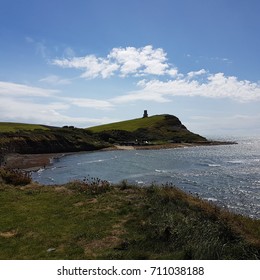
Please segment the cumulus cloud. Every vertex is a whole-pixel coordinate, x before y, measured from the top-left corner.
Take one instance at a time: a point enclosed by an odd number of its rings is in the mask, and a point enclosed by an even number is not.
[[[204,69],[202,69],[198,71],[192,71],[187,74],[188,77],[190,78],[194,78],[194,77],[206,74],[208,72]]]
[[[199,96],[209,98],[230,98],[240,102],[245,102],[257,100],[260,100],[260,85],[246,80],[239,80],[235,77],[231,76],[226,76],[222,73],[213,74],[209,74],[205,82],[199,82],[197,79],[189,79],[198,75],[198,72],[194,72],[186,77],[179,79],[163,81],[157,79],[149,80],[143,80],[138,83],[138,86],[142,89],[130,92],[122,97],[115,98],[115,102],[125,102],[137,100],[147,100],[159,102],[165,102],[170,101],[170,98],[176,96]],[[204,70],[199,73],[200,74],[205,74]]]
[[[130,74],[144,75],[147,74],[160,75],[164,75],[166,70],[170,66],[165,62],[167,61],[166,54],[161,48],[155,49],[150,45],[140,48],[129,47],[125,48],[116,48],[112,49],[112,50],[108,56],[108,58],[116,61],[120,66],[120,71],[123,76],[126,76]]]
[[[140,48],[131,47],[121,48],[113,48],[109,54],[105,57],[97,57],[94,55],[89,55],[82,57],[76,57],[60,59],[56,59],[52,61],[53,64],[64,68],[73,68],[83,70],[81,77],[89,79],[98,78],[96,77],[106,78],[110,77],[117,73],[120,76],[125,77],[131,75],[135,76],[156,75],[163,75],[167,74],[173,76],[175,76],[178,72],[176,68],[171,68],[167,61],[167,54],[160,48],[155,49],[150,45]]]
[[[113,73],[120,67],[115,63],[111,63],[108,59],[98,58],[93,55],[88,55],[90,56],[81,57],[77,57],[62,59],[57,59],[53,61],[53,64],[64,68],[71,68],[80,69],[84,70],[84,72],[81,76],[81,77],[89,79],[98,77],[107,78],[113,75]]]
[[[147,77],[147,80],[142,80],[137,83],[139,89],[130,92],[122,96],[115,97],[111,102],[119,103],[142,100],[149,100],[159,102],[167,102],[171,100],[170,98],[176,96],[200,96],[210,98],[231,98],[235,100],[243,102],[256,100],[260,100],[260,85],[256,83],[245,80],[240,80],[236,77],[232,76],[227,76],[223,73],[210,73],[206,70],[202,69],[195,71],[191,71],[186,74],[180,73],[176,67],[172,67],[167,58],[167,53],[161,48],[154,48],[150,45],[139,48],[132,47],[120,48],[113,48],[106,57],[98,57],[94,55],[89,55],[82,57],[75,57],[60,59],[56,59],[52,61],[53,64],[61,67],[78,69],[82,71],[81,78],[91,79],[100,77],[107,78],[116,75],[123,77],[133,76],[138,77]],[[170,79],[165,81],[166,76]]]

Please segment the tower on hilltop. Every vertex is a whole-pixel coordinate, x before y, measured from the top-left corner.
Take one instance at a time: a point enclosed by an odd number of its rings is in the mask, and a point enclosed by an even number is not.
[[[148,116],[147,110],[144,110],[143,118],[149,117]]]

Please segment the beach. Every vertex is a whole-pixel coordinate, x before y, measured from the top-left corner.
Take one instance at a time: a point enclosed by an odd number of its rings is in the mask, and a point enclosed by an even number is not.
[[[23,154],[13,153],[11,154],[6,154],[5,159],[4,166],[8,168],[30,170],[30,171],[37,170],[46,166],[50,164],[53,160],[61,157],[65,155],[64,153],[59,153],[39,154]]]

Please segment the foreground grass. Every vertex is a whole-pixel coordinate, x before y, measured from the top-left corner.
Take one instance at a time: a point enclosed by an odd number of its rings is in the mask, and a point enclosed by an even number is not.
[[[25,186],[16,186],[0,183],[0,259],[260,259],[260,221],[229,213],[199,199],[186,194],[175,188],[167,186],[161,187],[152,186],[145,188],[134,187],[129,186],[124,182],[117,186],[111,186],[106,182],[97,180],[93,182],[75,182],[64,185],[51,187],[43,186],[32,183]]]

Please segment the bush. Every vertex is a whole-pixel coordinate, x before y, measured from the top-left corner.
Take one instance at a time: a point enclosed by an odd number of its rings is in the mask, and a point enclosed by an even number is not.
[[[29,172],[24,171],[15,169],[0,168],[0,178],[1,178],[3,182],[17,186],[20,185],[26,185],[32,182]]]
[[[100,194],[105,193],[110,190],[111,190],[111,186],[109,182],[105,180],[102,180],[98,178],[89,178],[85,177],[82,182],[78,180],[68,183],[68,187],[73,190],[75,190],[81,193],[96,195]]]

